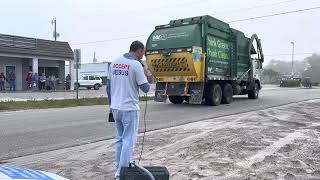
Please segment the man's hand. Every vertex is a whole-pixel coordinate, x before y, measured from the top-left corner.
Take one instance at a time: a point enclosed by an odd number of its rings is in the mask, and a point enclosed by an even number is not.
[[[147,73],[148,75],[148,71],[145,67],[144,69],[144,73],[146,77],[148,77]]]

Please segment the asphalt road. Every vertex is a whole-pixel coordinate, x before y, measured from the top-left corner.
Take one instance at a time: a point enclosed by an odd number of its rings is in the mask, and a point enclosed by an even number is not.
[[[11,112],[4,112],[0,113],[0,160],[2,160],[64,148],[112,138],[114,133],[113,128],[113,123],[107,123],[106,118],[106,106],[91,106],[89,107],[80,107],[60,109],[34,110]],[[201,105],[190,105],[186,104],[180,105],[174,105],[169,103],[156,103],[152,101],[148,101],[147,116],[146,114],[147,129],[151,130],[174,126],[211,118],[251,111],[258,110],[301,101],[320,98],[320,89],[279,89],[267,89],[262,91],[258,100],[250,100],[245,96],[236,97],[233,103],[229,105],[221,105],[217,107],[212,107]],[[141,119],[143,119],[143,111],[145,106],[141,104]],[[143,131],[143,121],[140,121],[140,130]]]

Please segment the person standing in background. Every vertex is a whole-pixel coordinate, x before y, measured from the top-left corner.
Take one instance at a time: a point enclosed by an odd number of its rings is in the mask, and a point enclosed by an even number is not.
[[[33,80],[32,76],[32,72],[29,72],[26,78],[27,88],[28,89],[32,89],[32,78]]]
[[[33,82],[33,88],[36,89],[37,89],[38,86],[39,88],[39,78],[38,73],[35,72],[32,78]]]
[[[1,72],[0,75],[0,91],[5,91],[5,86],[4,86],[6,78],[3,72]]]
[[[7,79],[9,84],[10,90],[11,91],[15,91],[16,89],[16,81],[15,83],[16,79],[16,76],[14,72],[12,71],[11,71],[8,76]]]
[[[42,73],[42,74],[39,78],[39,82],[40,84],[39,89],[41,90],[45,90],[45,87],[47,79],[44,73]]]

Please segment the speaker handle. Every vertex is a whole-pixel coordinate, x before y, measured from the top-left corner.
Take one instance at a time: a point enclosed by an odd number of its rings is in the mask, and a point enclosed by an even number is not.
[[[151,180],[155,180],[154,176],[151,174],[153,173],[151,173],[146,169],[144,167],[137,164],[135,164],[135,161],[131,161],[133,162],[130,162],[130,166],[136,167],[137,169],[143,172],[148,175],[149,179]]]

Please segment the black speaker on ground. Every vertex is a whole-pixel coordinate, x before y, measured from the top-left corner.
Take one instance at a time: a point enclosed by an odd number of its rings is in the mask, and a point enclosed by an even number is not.
[[[136,167],[124,167],[121,169],[120,176],[120,180],[150,180],[150,179],[147,174]],[[166,167],[154,166],[149,166],[143,167],[146,169],[152,174],[155,179],[156,180],[169,180],[169,173]]]

